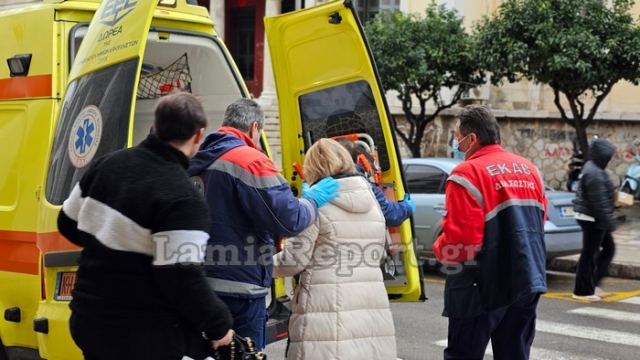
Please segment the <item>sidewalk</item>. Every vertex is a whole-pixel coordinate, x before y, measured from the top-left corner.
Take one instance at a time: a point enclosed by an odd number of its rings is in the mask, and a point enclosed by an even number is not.
[[[609,269],[609,275],[612,277],[635,279],[640,280],[640,204],[638,201],[631,207],[620,209],[618,212],[626,217],[626,221],[622,222],[618,229],[613,235],[616,246],[616,252],[612,263]],[[548,269],[551,270],[575,273],[575,269],[580,255],[556,258],[548,265]]]

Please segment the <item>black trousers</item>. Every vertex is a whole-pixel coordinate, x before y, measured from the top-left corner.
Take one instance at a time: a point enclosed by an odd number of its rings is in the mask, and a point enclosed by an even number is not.
[[[535,333],[536,308],[541,294],[537,293],[525,296],[510,306],[494,310],[482,315],[470,318],[449,318],[448,346],[444,351],[444,360],[482,360],[490,339],[491,340],[494,360],[528,360]]]
[[[197,333],[188,329],[178,322],[172,325],[142,324],[138,321],[128,320],[105,320],[85,317],[74,312],[70,319],[70,327],[72,338],[81,350],[85,360],[180,360],[186,355],[195,359],[204,359],[211,351],[206,341]]]
[[[596,228],[595,223],[586,221],[577,220],[583,231],[583,246],[576,271],[576,281],[574,290],[574,294],[583,296],[588,295],[593,295],[596,287],[607,274],[609,266],[615,254],[615,244],[611,232],[606,230]]]

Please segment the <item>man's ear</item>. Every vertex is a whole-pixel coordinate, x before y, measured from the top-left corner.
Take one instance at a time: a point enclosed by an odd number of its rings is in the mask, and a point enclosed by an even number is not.
[[[198,130],[195,135],[194,142],[197,145],[201,144],[203,140],[205,131],[205,128],[202,128]]]
[[[470,136],[471,137],[474,144],[474,145],[477,144],[479,145],[479,138],[476,133],[470,133],[469,137]]]

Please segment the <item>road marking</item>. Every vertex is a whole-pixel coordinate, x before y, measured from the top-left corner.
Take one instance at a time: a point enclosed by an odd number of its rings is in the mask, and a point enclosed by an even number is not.
[[[601,302],[605,302],[609,303],[614,302],[618,302],[626,299],[635,297],[640,296],[640,290],[632,290],[634,291],[614,292],[610,293],[602,298]],[[572,292],[550,292],[543,294],[543,297],[556,299],[574,302],[579,303],[591,303],[590,301],[574,299],[572,297]]]
[[[430,284],[438,284],[443,285],[445,284],[445,280],[441,278],[433,277],[425,277],[424,279],[425,283]]]
[[[612,320],[618,321],[631,322],[640,322],[640,313],[631,312],[614,310],[592,307],[583,307],[568,311],[568,313],[588,316]]]
[[[640,297],[636,296],[637,297],[634,297],[622,300],[619,302],[624,303],[638,305],[640,305]]]
[[[536,327],[537,331],[554,334],[591,340],[601,341],[604,342],[631,346],[640,347],[640,335],[633,334],[625,332],[574,325],[545,321],[541,320],[537,320]]]
[[[604,297],[603,300],[605,302],[615,302],[634,297],[639,296],[640,296],[640,290],[633,290],[635,291],[618,292],[612,293],[612,295]]]
[[[530,360],[603,360],[602,358],[594,357],[585,357],[584,355],[580,355],[568,353],[552,350],[534,347],[531,348]],[[435,342],[434,345],[444,348],[447,348],[448,341],[446,339]],[[485,356],[493,356],[492,347],[490,342],[485,352]]]

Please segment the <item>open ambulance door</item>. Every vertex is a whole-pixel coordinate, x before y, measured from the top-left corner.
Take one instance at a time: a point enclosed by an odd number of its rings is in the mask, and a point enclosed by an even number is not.
[[[266,30],[277,90],[280,116],[283,173],[294,189],[300,189],[301,181],[300,167],[306,150],[316,141],[321,138],[345,137],[357,142],[367,149],[375,163],[372,167],[386,194],[395,200],[403,198],[405,192],[399,151],[390,121],[392,121],[374,62],[352,2],[342,0],[329,2],[319,6],[265,19]],[[406,221],[398,228],[389,229],[388,243],[390,256],[381,267],[390,299],[398,301],[419,301],[425,298],[422,273],[417,259],[411,221]]]
[[[70,70],[68,83],[56,126],[46,184],[44,213],[56,214],[59,208],[90,165],[92,161],[108,153],[131,146],[133,134],[133,117],[140,71],[150,24],[158,1],[102,1],[91,22]],[[74,285],[79,251],[50,251],[70,246],[60,246],[62,240],[57,238],[50,241],[44,240],[38,244],[43,254],[42,266],[45,283],[43,289],[43,300],[38,309],[34,329],[37,333],[40,356],[47,359],[82,359],[82,355],[70,338],[68,320],[68,305]],[[50,216],[42,227],[55,228],[55,216]]]

